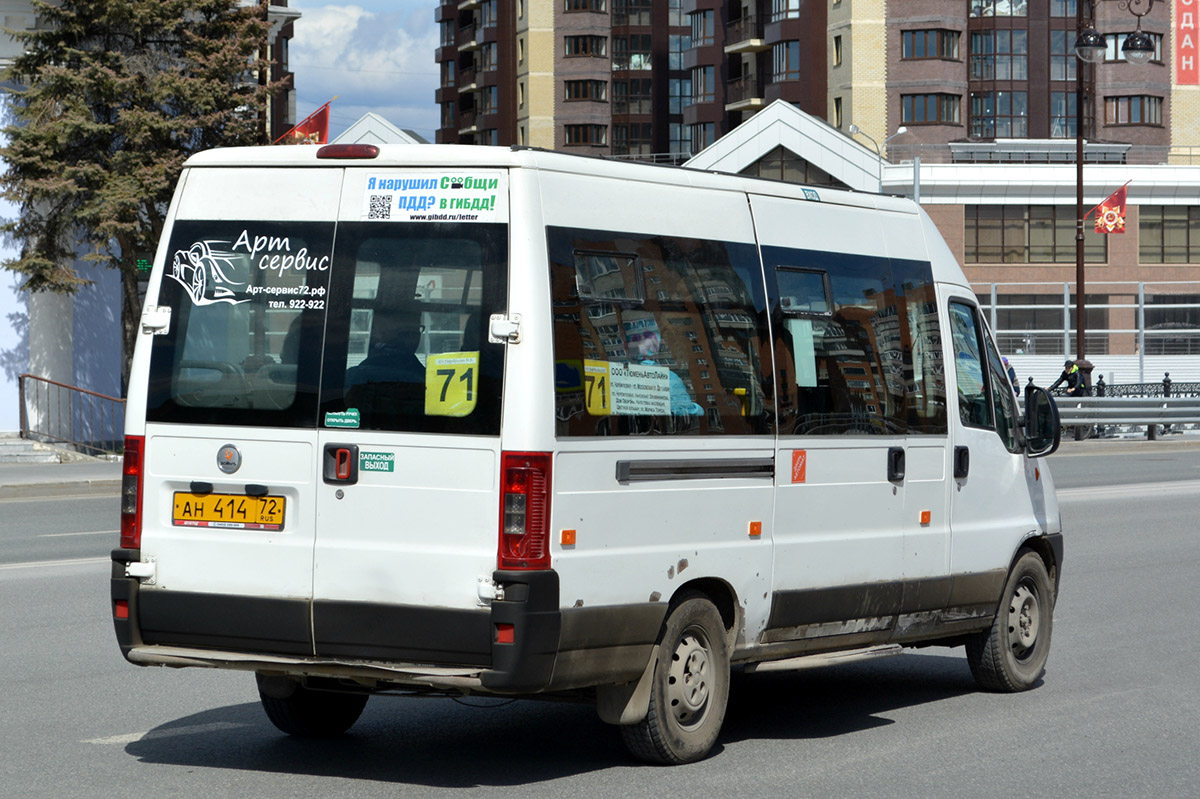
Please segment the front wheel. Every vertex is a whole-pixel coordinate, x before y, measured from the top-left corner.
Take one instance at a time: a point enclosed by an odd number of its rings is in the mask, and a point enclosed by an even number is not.
[[[660,643],[660,655],[654,671],[647,718],[636,724],[621,727],[624,742],[632,754],[648,763],[679,764],[697,761],[706,756],[715,743],[723,722],[728,698],[730,679],[729,656],[724,627],[719,612],[708,599],[698,594],[691,594],[676,606],[667,618]]]
[[[968,641],[966,648],[969,666],[977,683],[984,689],[999,692],[1016,692],[1031,689],[1044,673],[1052,637],[1054,592],[1046,567],[1040,556],[1027,551],[1015,564],[1006,582],[1001,605],[990,629],[978,634]]]
[[[284,687],[279,679],[265,679],[259,674],[258,684],[261,703],[269,719],[279,730],[290,735],[302,737],[332,737],[345,732],[355,723],[362,713],[368,698],[367,694],[315,691],[296,683]]]

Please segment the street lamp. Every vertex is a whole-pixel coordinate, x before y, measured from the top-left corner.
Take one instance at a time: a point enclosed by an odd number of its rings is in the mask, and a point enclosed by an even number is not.
[[[1085,272],[1083,176],[1084,152],[1083,124],[1084,120],[1084,71],[1082,63],[1076,67],[1076,330],[1077,360],[1085,360]],[[1103,0],[1077,0],[1077,38],[1074,45],[1075,55],[1086,64],[1096,64],[1104,61],[1107,53],[1107,42],[1105,36],[1094,29],[1095,5]],[[1135,31],[1127,36],[1121,48],[1124,59],[1131,64],[1146,64],[1155,54],[1155,40],[1141,29],[1141,19],[1151,11],[1155,0],[1116,0],[1138,20]],[[1088,15],[1084,15],[1085,1],[1088,8]]]
[[[849,128],[850,135],[860,135],[869,140],[872,144],[878,160],[877,169],[878,187],[878,193],[882,194],[882,167],[883,159],[881,149],[878,143],[858,126],[852,123]],[[894,138],[907,132],[906,126],[900,126],[895,133],[885,139],[882,146],[885,146]]]

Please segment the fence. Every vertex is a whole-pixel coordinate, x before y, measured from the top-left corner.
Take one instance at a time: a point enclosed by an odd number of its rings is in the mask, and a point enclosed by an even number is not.
[[[29,374],[20,374],[18,384],[20,428],[22,438],[44,442],[68,444],[83,452],[98,454],[119,452],[123,444],[125,400],[72,386]]]

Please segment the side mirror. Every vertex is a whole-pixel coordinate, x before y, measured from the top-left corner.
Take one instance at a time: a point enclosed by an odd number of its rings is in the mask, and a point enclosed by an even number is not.
[[[1025,388],[1025,412],[1024,429],[1026,454],[1031,457],[1044,457],[1056,451],[1060,443],[1061,429],[1059,413],[1055,401],[1046,389],[1028,384]]]

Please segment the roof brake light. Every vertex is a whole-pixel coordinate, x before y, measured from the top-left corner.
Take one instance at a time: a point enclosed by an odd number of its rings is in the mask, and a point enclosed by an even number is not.
[[[330,144],[319,147],[316,155],[317,159],[351,159],[376,158],[379,154],[379,147],[372,144]]]

